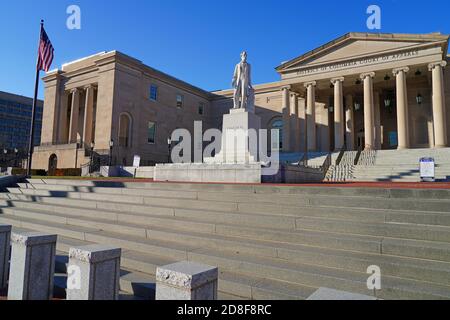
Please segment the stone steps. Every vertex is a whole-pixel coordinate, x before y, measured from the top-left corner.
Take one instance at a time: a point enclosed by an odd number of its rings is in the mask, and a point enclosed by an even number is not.
[[[246,255],[245,259],[224,251],[199,248],[189,251],[184,251],[186,246],[178,248],[172,247],[168,249],[168,242],[165,243],[165,251],[157,251],[153,240],[149,243],[144,244],[144,241],[135,238],[126,240],[111,233],[100,232],[94,234],[86,233],[86,241],[107,243],[120,246],[124,249],[122,263],[125,267],[139,271],[154,272],[157,266],[168,261],[177,261],[184,259],[215,265],[225,272],[231,272],[238,270],[240,276],[246,279],[254,275],[266,278],[266,281],[288,282],[293,286],[298,286],[309,293],[316,288],[327,285],[333,288],[341,288],[354,292],[367,293],[366,282],[367,274],[308,265],[296,264],[289,262],[275,261],[259,257]],[[450,297],[450,287],[418,281],[400,279],[393,277],[384,276],[384,289],[378,292],[378,297],[385,299],[405,298],[430,299],[440,299]],[[164,258],[168,260],[158,260],[154,263],[156,250],[158,258],[165,252]],[[28,228],[37,222],[29,221],[24,225]],[[56,232],[54,223],[49,231],[48,227],[45,231]],[[128,253],[131,247],[140,251]],[[421,288],[421,293],[415,290],[416,286]],[[80,228],[75,228],[75,232],[79,232]],[[152,251],[152,256],[146,253]],[[242,293],[242,288],[237,290]]]
[[[187,245],[184,238],[179,240],[183,243],[172,243],[151,239],[144,239],[140,237],[119,235],[116,233],[101,231],[92,228],[72,226],[63,226],[59,224],[25,218],[5,215],[0,221],[10,223],[22,227],[42,230],[46,232],[53,232],[79,240],[116,245],[128,250],[136,250],[143,254],[150,252],[174,261],[192,259],[198,262],[213,263],[226,270],[234,270],[243,264],[249,264],[247,272],[252,273],[252,266],[262,269],[258,275],[262,277],[271,271],[273,278],[277,276],[276,270],[281,268],[283,273],[281,277],[273,280],[282,281],[287,281],[301,285],[321,287],[326,284],[315,280],[316,274],[312,272],[323,272],[324,281],[329,285],[334,282],[335,287],[342,287],[338,284],[349,286],[348,289],[362,293],[367,290],[362,290],[360,281],[367,276],[362,272],[353,272],[295,263],[255,256],[245,253],[245,260],[239,257],[241,253],[233,254],[218,247],[213,249],[201,247],[197,245]],[[393,292],[387,291],[385,298],[395,297],[397,290],[407,290],[410,280],[403,280],[399,282],[406,287],[402,289],[392,288]],[[432,291],[432,295],[441,295],[447,289],[439,285],[429,285],[428,289]],[[145,271],[138,265],[124,265],[138,271]],[[440,269],[445,274],[447,268],[444,264]],[[392,278],[393,284],[397,284],[398,279]],[[441,278],[448,279],[448,273]],[[419,270],[417,275],[425,270]],[[434,270],[432,275],[438,274]],[[406,293],[410,296],[414,293]],[[267,266],[268,270],[262,266]],[[299,274],[298,270],[302,270]]]
[[[296,244],[296,245],[263,241],[248,240],[243,244],[242,239],[211,234],[184,232],[151,227],[146,233],[137,225],[131,226],[131,224],[121,225],[121,228],[111,222],[110,224],[93,219],[73,219],[66,217],[68,220],[59,222],[77,226],[89,226],[98,228],[105,231],[109,231],[134,236],[140,236],[147,239],[152,239],[156,241],[164,241],[164,239],[175,239],[182,243],[194,245],[205,245],[210,248],[215,249],[229,249],[229,251],[274,258],[281,258],[285,260],[311,263],[331,267],[338,268],[350,260],[355,264],[352,266],[353,270],[363,272],[367,266],[383,260],[383,268],[384,272],[393,266],[397,269],[403,265],[406,269],[418,270],[415,275],[410,272],[412,278],[417,279],[423,279],[424,270],[426,266],[418,259],[412,259],[389,256],[370,255],[352,252],[314,247]],[[52,221],[51,215],[37,213],[27,214],[27,212],[20,211],[13,214],[22,217],[28,217],[32,219],[41,220]],[[450,264],[435,262],[435,269],[443,269],[450,268]],[[438,281],[450,284],[450,269],[448,274]],[[8,218],[8,210],[4,210],[5,217]],[[57,218],[63,217],[58,214]]]
[[[450,212],[450,200],[409,199],[387,198],[382,201],[370,196],[305,195],[301,197],[291,196],[280,196],[269,198],[265,195],[260,195],[244,196],[236,194],[206,193],[198,194],[198,199],[174,198],[155,196],[141,196],[104,193],[53,191],[34,189],[8,188],[11,195],[25,195],[37,197],[57,197],[67,199],[73,199],[90,200],[100,202],[127,204],[134,204],[167,207],[189,208],[193,209],[206,210],[212,207],[217,208],[218,211],[231,212],[250,212],[259,211],[260,213],[267,212],[267,209],[274,210],[269,206],[275,206],[285,208],[301,206],[328,206],[372,208],[380,209],[433,211],[444,212]]]
[[[107,243],[123,248],[122,265],[124,269],[122,290],[132,296],[131,288],[140,288],[132,281],[145,283],[140,290],[150,294],[156,266],[183,260],[189,260],[218,266],[221,273],[219,285],[222,297],[252,299],[304,299],[321,286],[370,295],[366,285],[368,265],[376,265],[381,268],[383,289],[376,296],[385,299],[450,299],[450,190],[396,190],[352,188],[308,188],[248,185],[217,185],[159,183],[152,184],[82,181],[47,180],[34,181],[9,189],[10,193],[0,193],[0,222],[12,224],[17,227],[60,234],[58,250],[65,251],[72,245],[90,243]]]
[[[100,193],[131,194],[137,195],[141,192],[152,195],[153,190],[162,191],[183,191],[207,193],[236,194],[256,194],[271,195],[276,194],[277,198],[281,196],[320,195],[353,196],[364,196],[394,198],[410,198],[410,197],[427,199],[431,198],[442,199],[450,198],[450,190],[440,189],[396,189],[352,187],[346,188],[328,188],[313,186],[297,186],[293,187],[267,184],[257,185],[208,184],[170,183],[147,183],[79,180],[28,179],[29,183],[21,185],[27,188],[44,190],[51,189],[65,191],[74,191]]]

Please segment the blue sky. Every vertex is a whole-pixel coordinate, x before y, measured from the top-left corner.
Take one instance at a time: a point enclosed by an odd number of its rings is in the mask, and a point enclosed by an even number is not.
[[[234,65],[238,62],[240,52],[245,49],[253,66],[253,76],[255,84],[279,80],[274,68],[283,61],[288,60],[351,31],[368,32],[366,8],[372,4],[380,5],[382,12],[382,28],[379,32],[416,33],[440,32],[450,34],[450,2],[446,0],[430,0],[426,1],[380,0],[315,1],[291,0],[126,0],[68,0],[0,0],[0,35],[1,39],[0,58],[0,90],[28,96],[33,95],[36,50],[40,18],[45,19],[47,32],[55,48],[55,58],[52,68],[60,67],[62,63],[70,61],[102,51],[119,50],[136,58],[153,67],[207,90],[229,88]],[[81,30],[70,30],[66,29],[67,7],[74,4],[81,8]],[[44,95],[41,82],[40,99]]]

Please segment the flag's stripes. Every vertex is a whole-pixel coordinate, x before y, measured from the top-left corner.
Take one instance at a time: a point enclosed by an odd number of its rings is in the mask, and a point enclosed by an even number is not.
[[[54,56],[54,49],[51,42],[46,33],[44,29],[45,28],[42,28],[39,47],[38,52],[38,65],[37,63],[38,70],[42,70],[46,72],[48,72],[52,63]]]

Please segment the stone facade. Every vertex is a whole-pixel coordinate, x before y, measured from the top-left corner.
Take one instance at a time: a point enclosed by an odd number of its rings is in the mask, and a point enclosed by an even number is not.
[[[350,33],[325,45],[283,64],[276,69],[280,76],[280,81],[255,86],[256,102],[256,113],[261,119],[261,129],[282,128],[281,150],[285,152],[324,151],[366,149],[397,149],[446,147],[450,139],[450,130],[446,129],[450,121],[450,72],[443,72],[450,58],[447,53],[449,37],[441,34],[382,34]],[[89,161],[89,151],[92,141],[95,152],[110,155],[110,140],[114,141],[111,158],[115,164],[131,165],[135,154],[141,155],[142,165],[168,162],[168,137],[175,128],[185,128],[193,133],[194,121],[203,121],[203,129],[222,127],[222,119],[232,106],[233,90],[207,92],[147,66],[136,60],[117,51],[99,54],[64,65],[62,69],[48,73],[44,79],[46,85],[42,137],[42,146],[36,149],[33,168],[47,170],[51,154],[57,155],[58,168],[80,167]],[[155,123],[154,138],[149,139],[149,122]]]

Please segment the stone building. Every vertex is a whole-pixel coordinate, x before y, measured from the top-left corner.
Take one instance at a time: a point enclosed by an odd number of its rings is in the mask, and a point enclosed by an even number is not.
[[[447,127],[450,122],[450,72],[444,72],[449,60],[448,49],[449,36],[438,34],[387,34],[349,33],[320,47],[282,64],[276,68],[281,81],[254,86],[256,97],[256,114],[261,117],[262,127],[280,129],[280,147],[283,152],[323,151],[372,149],[440,148],[449,146],[450,132]],[[61,70],[50,71],[43,79],[46,85],[42,137],[42,145],[35,150],[33,168],[47,169],[51,157],[58,159],[58,168],[79,167],[89,161],[88,151],[92,146],[97,153],[106,154],[110,152],[110,140],[114,141],[111,157],[116,164],[130,165],[134,154],[140,155],[144,166],[168,161],[168,137],[175,128],[185,128],[192,131],[195,120],[203,122],[203,129],[221,127],[222,115],[232,107],[232,90],[207,92],[165,74],[119,52],[114,51],[99,54],[64,65]]]

